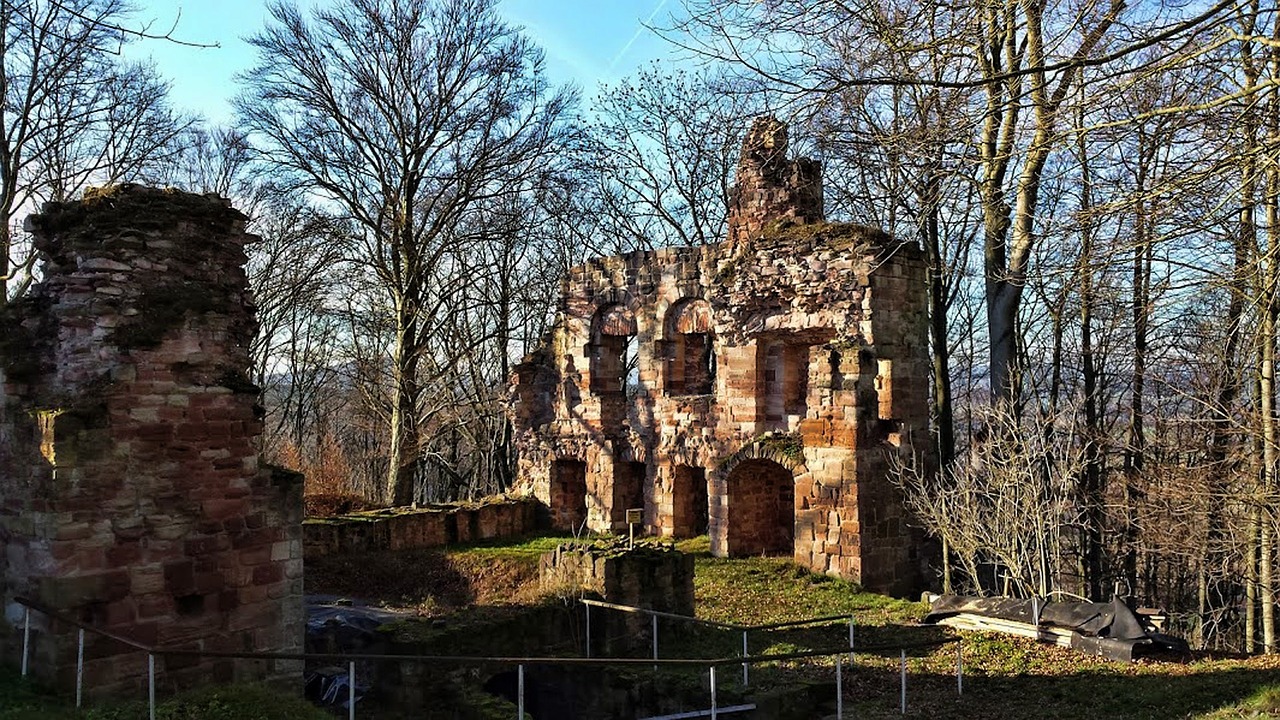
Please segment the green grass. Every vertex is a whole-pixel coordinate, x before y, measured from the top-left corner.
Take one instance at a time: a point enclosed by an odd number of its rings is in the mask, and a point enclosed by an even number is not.
[[[945,628],[919,625],[925,606],[862,591],[856,584],[810,573],[780,558],[719,559],[710,557],[705,537],[679,543],[681,549],[695,554],[697,613],[700,617],[742,624],[762,624],[820,616],[853,614],[855,621],[856,666],[844,670],[846,710],[850,717],[878,719],[900,718],[899,699],[900,652],[891,647],[956,636],[965,661],[965,694],[956,695],[956,643],[908,650],[908,717],[935,720],[1030,718],[1163,720],[1167,718],[1210,719],[1280,717],[1280,658],[1201,658],[1189,663],[1145,661],[1125,665],[1007,635],[984,633],[957,633]],[[751,636],[751,653],[760,654],[839,646],[848,639],[846,622],[822,627],[778,630]],[[753,688],[777,689],[805,682],[826,682],[834,713],[834,660],[825,658],[753,668]],[[681,632],[679,643],[666,643],[669,650],[702,657],[737,655],[741,637],[708,630]],[[736,673],[727,673],[729,683],[736,683]]]
[[[1261,688],[1243,701],[1201,716],[1199,720],[1234,720],[1238,718],[1249,718],[1280,717],[1280,683]]]
[[[531,559],[535,562],[544,554],[555,550],[559,545],[576,541],[572,536],[561,534],[541,534],[515,540],[505,539],[478,542],[473,544],[449,546],[447,552],[454,555],[469,555],[481,558]]]
[[[157,707],[157,719],[162,720],[331,720],[331,716],[302,699],[272,688],[255,685],[239,685],[205,688],[186,692],[160,702]],[[75,709],[73,694],[56,695],[21,678],[19,672],[9,667],[0,667],[0,720],[137,720],[148,717],[147,706],[142,701],[97,703],[80,710]]]

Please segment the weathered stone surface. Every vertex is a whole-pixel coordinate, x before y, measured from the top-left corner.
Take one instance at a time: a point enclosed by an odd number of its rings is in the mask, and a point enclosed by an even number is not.
[[[473,504],[443,505],[412,509],[398,508],[360,512],[338,517],[307,520],[303,526],[305,558],[309,560],[332,554],[437,547],[449,544],[527,535],[537,529],[539,503],[529,498],[499,498]]]
[[[257,328],[244,271],[245,217],[221,198],[132,186],[88,193],[83,201],[48,205],[27,220],[43,262],[41,283],[0,315],[0,534],[7,559],[0,564],[8,619],[0,635],[6,657],[16,658],[21,642],[15,596],[25,596],[135,641],[223,651],[298,651],[302,643],[301,557],[301,476],[260,466],[258,449],[261,421],[256,389],[247,376],[250,343]],[[165,689],[225,678],[298,677],[296,664],[183,658],[157,661]],[[146,658],[89,635],[90,693],[121,691],[145,682]],[[66,683],[74,677],[74,628],[45,624],[35,633],[34,670],[47,680]]]
[[[598,542],[591,545],[565,544],[540,558],[540,582],[544,589],[576,596],[585,592],[611,603],[694,617],[694,558],[667,545],[640,544],[628,550],[625,538],[614,542]],[[594,611],[592,651],[616,655],[651,646],[651,617],[643,614],[603,609]]]
[[[625,509],[643,508],[645,532],[670,536],[709,534],[716,555],[782,552],[816,571],[840,575],[875,589],[906,593],[919,583],[916,540],[888,474],[890,456],[902,452],[929,453],[926,267],[919,247],[868,227],[823,222],[819,168],[815,162],[786,159],[786,126],[767,118],[757,121],[745,142],[724,245],[663,249],[592,260],[571,270],[564,283],[560,314],[545,343],[514,370],[521,487],[547,505],[552,525],[564,530],[625,531]]]

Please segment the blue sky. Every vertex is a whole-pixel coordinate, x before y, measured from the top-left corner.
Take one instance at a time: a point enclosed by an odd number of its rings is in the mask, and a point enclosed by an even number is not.
[[[502,0],[499,9],[513,24],[521,25],[546,52],[548,71],[553,82],[574,82],[590,97],[599,82],[606,82],[626,76],[648,61],[669,54],[669,45],[642,27],[647,20],[660,21],[679,6],[679,0]],[[236,92],[234,76],[250,67],[255,57],[242,38],[262,28],[267,16],[265,0],[142,0],[135,21],[149,23],[151,33],[163,33],[173,28],[173,36],[182,40],[220,46],[212,48],[193,48],[155,40],[134,43],[125,53],[131,58],[154,58],[160,72],[172,82],[172,100],[177,108],[198,112],[218,124],[231,120],[230,100]]]

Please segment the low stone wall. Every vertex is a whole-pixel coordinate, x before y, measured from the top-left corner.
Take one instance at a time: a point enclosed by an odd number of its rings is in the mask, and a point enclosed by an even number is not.
[[[566,544],[543,556],[540,561],[540,580],[544,587],[562,594],[592,594],[612,603],[689,616],[694,615],[694,558],[669,545],[645,543],[628,550],[625,538],[612,541],[602,541],[586,546]],[[650,646],[651,618],[642,614],[602,609],[596,611],[592,636],[593,652],[621,654]]]
[[[491,500],[478,503],[451,505],[434,505],[417,509],[397,508],[361,512],[337,517],[308,519],[303,523],[304,557],[309,560],[340,553],[439,547],[444,545],[526,535],[536,530],[540,502],[530,497]]]

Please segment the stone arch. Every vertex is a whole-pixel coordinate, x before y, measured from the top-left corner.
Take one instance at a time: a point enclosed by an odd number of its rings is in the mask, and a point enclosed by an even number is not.
[[[714,392],[715,371],[714,328],[712,308],[706,300],[695,297],[683,297],[668,308],[663,324],[665,371],[665,392],[669,395],[705,395]]]
[[[766,460],[771,461],[785,468],[795,476],[799,476],[808,472],[803,459],[801,438],[795,435],[780,435],[768,434],[763,437],[749,443],[741,448],[722,462],[719,469],[721,476],[727,476],[740,463],[750,460]]]
[[[761,554],[793,554],[797,507],[804,502],[800,488],[809,482],[809,472],[804,462],[801,442],[798,436],[770,434],[749,443],[718,464],[710,485],[712,491],[710,532],[712,553],[717,556]],[[774,518],[768,525],[767,542],[758,542],[744,535],[744,529],[753,522],[748,498],[754,490],[756,495],[777,499],[768,503],[771,508],[760,516]],[[772,495],[769,488],[752,487],[748,481],[753,477],[759,479],[761,469],[771,471],[763,480],[772,480]]]
[[[595,394],[618,394],[623,392],[629,375],[634,371],[635,351],[629,352],[637,333],[636,315],[626,303],[610,302],[599,307],[592,317],[590,339],[587,348],[587,354],[590,360],[590,389]]]
[[[796,517],[796,486],[794,472],[771,458],[746,458],[737,463],[725,476],[725,551],[729,556],[770,555],[794,555]]]

